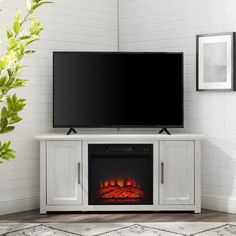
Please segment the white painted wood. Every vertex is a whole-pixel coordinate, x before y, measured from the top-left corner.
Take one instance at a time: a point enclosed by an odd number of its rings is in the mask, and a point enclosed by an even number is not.
[[[139,139],[141,143],[142,141],[165,140],[200,140],[204,139],[204,136],[199,134],[174,134],[170,135],[160,134],[75,134],[69,135],[63,134],[54,133],[50,134],[44,134],[38,135],[34,138],[37,140],[82,140],[95,141],[99,141],[104,140],[104,142],[107,142],[115,140],[116,142],[117,140],[126,141],[130,140],[133,141],[139,141]]]
[[[47,211],[84,211],[113,211],[117,212],[122,211],[156,211],[153,205],[92,205],[84,206],[86,205],[77,206],[79,205],[69,206],[59,205],[61,206],[47,206]],[[193,211],[194,209],[193,207],[189,210]]]
[[[195,175],[195,213],[201,213],[201,142],[199,141],[195,141]]]
[[[56,134],[52,135],[44,135],[40,142],[41,144],[41,175],[41,190],[41,207],[40,212],[44,213],[48,211],[125,211],[172,211],[194,211],[199,214],[201,208],[200,193],[200,138],[204,137],[200,135],[173,135],[171,139],[165,135],[106,135],[108,134],[100,135],[89,134],[83,135],[72,135],[72,139],[65,135]],[[88,144],[103,144],[105,143],[129,143],[138,144],[145,143],[153,144],[153,205],[146,205],[88,205]],[[172,181],[164,193],[160,183],[160,161],[164,161],[170,166],[171,174],[165,174],[165,179]],[[77,182],[77,177],[71,177],[76,171],[76,165],[79,160],[81,161],[81,183],[79,188]],[[47,163],[47,175],[45,178],[46,168]],[[69,187],[66,183],[72,183]],[[160,196],[165,200],[161,201]],[[63,187],[58,190],[58,186]],[[46,141],[45,137],[50,139]],[[196,187],[194,196],[194,187]],[[72,175],[67,174],[72,172]]]
[[[81,156],[82,152],[81,146],[81,142],[77,141],[47,141],[47,205],[78,205],[82,204],[82,169],[82,165],[83,165]]]
[[[83,206],[88,206],[88,143],[87,141],[83,141],[83,171],[84,174],[83,179]]]
[[[159,166],[160,176],[159,174],[160,182],[160,205],[171,205],[194,204],[194,153],[194,141],[160,141],[160,161]]]
[[[158,164],[159,156],[159,141],[155,141],[153,147],[153,201],[154,209],[158,209],[159,190],[159,167],[158,169],[159,162]]]
[[[156,212],[163,211],[194,211],[196,206],[192,205],[160,205],[156,208],[152,205],[120,205],[114,206],[108,205],[84,206],[85,205],[79,206],[65,206],[61,205],[63,206],[47,206],[47,211],[84,211],[112,211],[116,212],[123,211],[158,211]]]
[[[47,179],[45,178],[47,177],[46,170],[47,164],[46,166],[46,161],[47,153],[46,155],[47,150],[46,141],[40,141],[40,212],[41,214],[45,214],[46,212],[46,204],[47,206],[46,198],[47,194],[46,183]]]

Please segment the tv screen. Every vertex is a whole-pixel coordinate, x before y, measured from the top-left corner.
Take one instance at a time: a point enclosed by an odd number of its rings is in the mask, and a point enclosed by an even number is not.
[[[54,52],[53,55],[53,115],[53,127],[167,127],[183,127],[183,53],[157,53],[153,52],[149,53],[111,52]]]

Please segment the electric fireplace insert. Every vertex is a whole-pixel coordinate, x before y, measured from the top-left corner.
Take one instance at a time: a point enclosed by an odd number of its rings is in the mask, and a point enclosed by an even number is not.
[[[153,205],[153,144],[88,144],[88,165],[89,201],[89,205],[117,205],[121,204],[132,205]]]

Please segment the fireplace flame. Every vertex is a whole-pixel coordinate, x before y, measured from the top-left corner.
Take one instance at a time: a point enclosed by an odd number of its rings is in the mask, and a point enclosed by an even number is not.
[[[118,178],[117,181],[117,185],[120,187],[124,187],[124,180],[122,178]]]
[[[109,186],[113,186],[112,187],[116,185],[115,180],[113,179],[111,179],[109,183],[111,185]]]
[[[121,201],[132,202],[136,202],[140,201],[143,197],[144,193],[140,186],[137,182],[134,177],[119,178],[115,178],[113,177],[108,179],[102,180],[100,182],[100,188],[98,193],[99,197],[106,201],[111,201],[115,202],[116,201],[120,202]]]
[[[126,186],[133,186],[133,179],[129,177],[128,177],[126,181]]]
[[[107,187],[109,186],[109,180],[105,180],[104,182],[104,186]]]
[[[118,179],[112,178],[101,181],[100,182],[100,186],[101,188],[110,186],[112,187],[116,186],[119,187],[123,187],[125,186],[130,187],[128,186],[138,187],[136,180],[135,181],[134,177],[129,177],[125,178],[116,178]]]

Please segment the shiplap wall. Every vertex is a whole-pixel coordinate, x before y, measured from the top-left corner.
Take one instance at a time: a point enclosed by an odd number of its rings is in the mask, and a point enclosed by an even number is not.
[[[0,214],[36,208],[38,208],[39,192],[39,143],[34,140],[34,136],[39,133],[52,131],[52,51],[61,50],[87,50],[116,51],[118,46],[117,43],[117,0],[56,0],[54,4],[42,7],[36,14],[41,20],[45,29],[42,34],[41,41],[36,43],[33,47],[38,52],[34,55],[29,57],[25,60],[25,64],[30,65],[24,71],[24,78],[28,79],[29,81],[26,87],[17,90],[17,94],[27,99],[27,105],[25,109],[22,113],[23,121],[16,125],[16,129],[14,133],[7,136],[4,138],[10,138],[17,153],[17,158],[0,166]],[[0,37],[2,44],[0,48],[0,54],[3,53],[4,40],[5,36],[4,30],[6,25],[10,25],[17,9],[26,9],[26,0],[2,0],[0,4]]]
[[[42,40],[34,45],[38,53],[30,57],[25,61],[30,66],[25,69],[24,76],[30,80],[26,88],[19,89],[17,93],[27,99],[27,106],[22,114],[24,119],[17,127],[15,133],[6,137],[12,139],[13,145],[17,152],[17,159],[0,166],[0,214],[25,210],[38,207],[39,183],[39,144],[34,140],[34,136],[39,133],[52,131],[52,121],[52,59],[51,54],[53,50],[117,50],[118,46],[118,23],[119,23],[119,46],[121,51],[185,51],[185,129],[181,132],[193,132],[205,134],[207,138],[203,145],[202,172],[202,184],[203,206],[208,208],[236,212],[236,92],[195,92],[195,34],[206,33],[236,31],[236,0],[120,0],[119,22],[117,20],[117,0],[56,0],[53,5],[42,8],[37,15],[41,18],[45,30],[42,34]],[[0,4],[0,40],[4,42],[3,28],[10,23],[17,8],[25,8],[25,0],[3,0]],[[123,132],[130,132],[130,130],[123,130]],[[0,46],[0,54],[3,52]]]
[[[185,128],[182,132],[191,132],[205,134],[208,140],[203,143],[202,160],[202,193],[203,207],[211,209],[233,212],[236,212],[236,92],[195,92],[196,69],[195,61],[196,49],[195,38],[196,34],[236,31],[236,0],[124,0],[120,0],[120,33],[119,38],[120,46],[120,50],[127,51],[183,51],[185,55]]]

